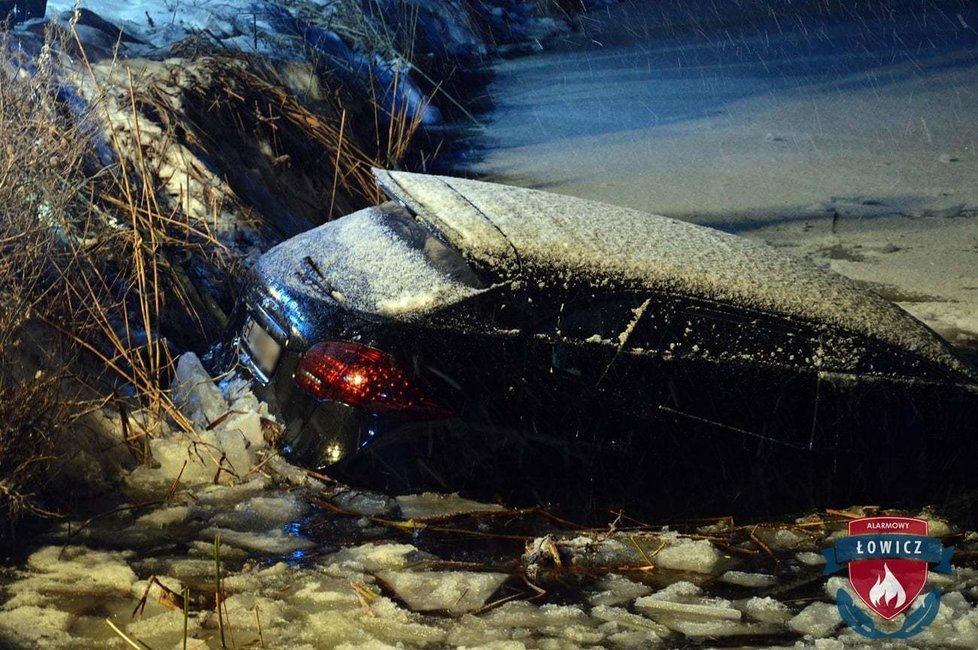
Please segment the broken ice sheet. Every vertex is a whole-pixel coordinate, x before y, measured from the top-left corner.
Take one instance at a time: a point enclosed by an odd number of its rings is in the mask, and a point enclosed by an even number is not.
[[[774,552],[797,551],[818,551],[817,545],[813,538],[800,529],[789,527],[780,527],[758,526],[754,531],[754,535],[763,543]]]
[[[651,642],[660,640],[669,635],[669,629],[646,617],[631,613],[622,608],[599,605],[593,608],[591,612],[592,616],[604,621],[613,622],[624,628],[640,631],[646,634],[646,640]]]
[[[228,411],[228,404],[195,353],[186,353],[179,358],[174,382],[175,400],[185,414],[199,427],[206,428]]]
[[[290,535],[278,528],[261,531],[238,531],[230,529],[217,527],[211,527],[201,531],[201,539],[214,539],[219,535],[223,544],[230,545],[241,549],[273,555],[284,555],[311,548],[316,545],[312,541]]]
[[[460,497],[457,493],[445,494],[427,492],[419,494],[399,496],[395,498],[400,507],[403,518],[408,519],[427,519],[482,512],[497,512],[503,510],[503,506],[496,504],[483,503]]]
[[[435,559],[432,555],[420,551],[415,546],[408,544],[389,543],[373,544],[369,543],[358,546],[346,548],[339,551],[326,558],[329,564],[346,571],[374,573],[385,570],[402,569],[419,562]]]
[[[397,502],[389,496],[376,492],[364,490],[351,489],[338,492],[329,498],[330,502],[340,508],[352,513],[370,517],[395,517],[397,512]]]
[[[786,605],[769,597],[761,598],[757,597],[734,602],[734,605],[748,616],[759,622],[781,624],[786,623],[791,617],[791,613]]]
[[[86,600],[116,596],[128,596],[131,586],[138,578],[128,564],[131,553],[92,550],[82,546],[47,546],[31,554],[27,562],[27,570],[23,576],[8,587],[8,599],[3,605],[4,610],[24,605],[44,606],[50,603],[63,604],[65,600],[77,599]]]
[[[816,637],[824,637],[828,635],[842,623],[837,607],[833,604],[821,602],[814,602],[800,612],[788,622],[789,628],[799,633]]]
[[[724,583],[743,587],[756,588],[770,587],[776,584],[776,579],[773,575],[767,574],[740,572],[742,571],[727,571],[719,577],[719,581]]]
[[[74,620],[73,616],[57,608],[43,608],[35,606],[24,606],[0,611],[0,642],[12,643],[20,647],[30,647],[32,643],[39,647],[63,647],[69,644],[72,638],[69,631]]]
[[[464,613],[481,609],[491,597],[508,578],[508,574],[485,572],[448,571],[411,571],[388,570],[377,572],[376,576],[388,586],[414,611],[445,611],[455,614]]]
[[[617,574],[608,574],[598,580],[595,586],[598,590],[590,596],[589,601],[593,606],[612,606],[630,602],[639,597],[647,595],[651,592],[651,588],[646,585],[639,583]]]
[[[700,574],[716,574],[726,558],[707,540],[696,540],[681,536],[673,532],[653,533],[617,532],[612,534],[590,536],[582,535],[569,539],[558,539],[551,535],[535,539],[528,546],[523,558],[524,565],[531,576],[542,569],[555,564],[554,553],[558,553],[562,564],[580,569],[600,570],[621,567],[633,567],[652,566],[656,568]]]
[[[729,601],[721,598],[702,597],[700,588],[688,582],[679,581],[651,595],[640,598],[635,601],[635,608],[666,627],[690,637],[715,637],[774,633],[784,630],[780,624],[743,621],[743,613]]]

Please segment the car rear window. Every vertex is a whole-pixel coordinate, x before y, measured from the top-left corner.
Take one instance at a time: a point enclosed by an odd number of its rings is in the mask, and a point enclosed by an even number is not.
[[[268,251],[256,266],[256,274],[295,299],[317,301],[330,299],[352,310],[394,318],[407,319],[434,311],[478,294],[484,287],[460,255],[447,246],[397,204],[388,203],[361,210],[298,235]]]
[[[391,233],[409,248],[420,253],[428,264],[449,279],[474,289],[484,288],[483,284],[472,269],[461,255],[442,241],[430,231],[412,217],[409,212],[396,203],[388,202],[378,207],[378,219]]]

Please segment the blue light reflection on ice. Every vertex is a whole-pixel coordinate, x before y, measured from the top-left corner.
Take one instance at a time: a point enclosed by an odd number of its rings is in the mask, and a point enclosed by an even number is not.
[[[283,525],[282,530],[287,536],[305,539],[306,537],[302,532],[303,521],[309,517],[307,517],[302,520],[293,521]],[[298,549],[291,552],[285,561],[288,566],[293,567],[297,567],[303,565],[307,558],[307,551],[302,549]]]

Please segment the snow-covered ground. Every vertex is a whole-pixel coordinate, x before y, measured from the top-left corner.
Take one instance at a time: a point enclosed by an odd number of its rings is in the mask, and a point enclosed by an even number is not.
[[[499,62],[488,92],[495,104],[484,133],[475,143],[477,159],[470,170],[489,179],[573,195],[680,218],[760,239],[870,285],[952,340],[978,342],[978,111],[978,16],[972,4],[955,2],[811,3],[766,3],[750,0],[725,5],[698,1],[651,3],[629,0],[592,15],[583,33],[533,57]]]

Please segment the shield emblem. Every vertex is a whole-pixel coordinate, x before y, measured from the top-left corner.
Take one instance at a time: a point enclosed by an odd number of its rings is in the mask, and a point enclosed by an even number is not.
[[[908,608],[922,591],[928,577],[928,563],[922,560],[890,558],[851,561],[848,565],[850,583],[858,596],[870,609],[885,619],[890,620]],[[927,536],[928,532],[928,521],[913,518],[888,516],[863,518],[849,522],[848,531],[850,536],[898,534]],[[885,541],[873,541],[874,545],[886,545]]]

